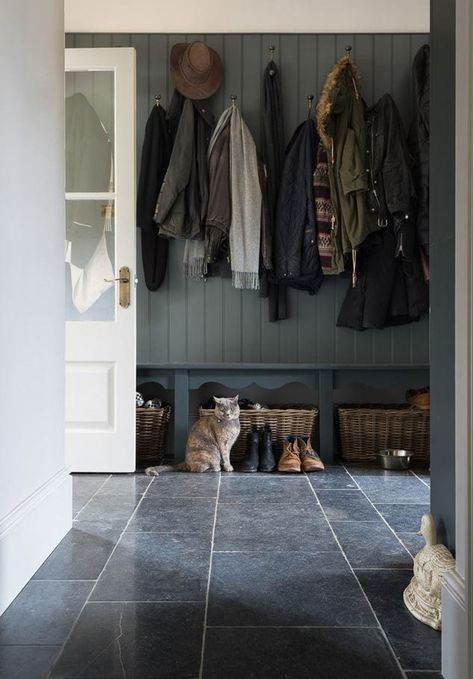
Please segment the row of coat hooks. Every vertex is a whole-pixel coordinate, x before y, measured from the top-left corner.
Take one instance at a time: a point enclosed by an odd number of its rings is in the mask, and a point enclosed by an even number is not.
[[[313,93],[307,95],[308,111],[308,118],[310,117],[312,109],[314,97]],[[351,44],[345,47],[345,56],[351,61],[352,48]],[[270,61],[273,61],[276,48],[273,44],[269,46]],[[153,96],[157,107],[159,107],[161,103],[161,94],[157,94]],[[231,95],[230,98],[231,105],[234,106],[237,100],[237,95]],[[274,75],[274,71],[270,70],[270,75]]]

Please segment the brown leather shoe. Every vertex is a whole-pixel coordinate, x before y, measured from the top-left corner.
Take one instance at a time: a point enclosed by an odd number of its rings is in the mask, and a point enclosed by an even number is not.
[[[297,441],[295,437],[288,437],[286,441],[283,444],[283,451],[278,463],[278,472],[295,473],[301,473],[301,467],[300,453]]]
[[[324,465],[318,454],[314,451],[309,437],[301,437],[297,440],[300,445],[300,455],[302,472],[310,473],[324,470]]]

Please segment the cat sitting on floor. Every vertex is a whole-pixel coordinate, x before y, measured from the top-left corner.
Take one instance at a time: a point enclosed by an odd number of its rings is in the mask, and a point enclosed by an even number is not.
[[[189,433],[186,446],[186,453],[184,462],[174,465],[162,465],[149,467],[144,471],[148,475],[157,475],[161,472],[181,471],[201,473],[207,471],[218,472],[222,469],[227,472],[234,471],[230,461],[230,451],[240,432],[240,410],[238,402],[239,396],[231,398],[222,398],[214,397],[215,407],[212,415],[206,415],[198,419],[193,425]]]

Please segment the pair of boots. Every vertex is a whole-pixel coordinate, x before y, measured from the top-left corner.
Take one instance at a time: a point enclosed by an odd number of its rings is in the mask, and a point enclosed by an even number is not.
[[[278,471],[289,473],[300,473],[298,472],[310,473],[324,470],[324,464],[312,447],[310,437],[302,437],[288,436],[283,445],[283,451],[278,464]]]
[[[273,472],[276,468],[276,462],[273,451],[271,432],[270,426],[266,425],[263,431],[259,432],[255,425],[247,435],[247,450],[245,458],[240,467],[239,471],[244,472]]]

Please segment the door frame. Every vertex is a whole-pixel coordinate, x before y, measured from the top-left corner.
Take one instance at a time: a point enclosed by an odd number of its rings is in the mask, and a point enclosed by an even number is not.
[[[473,616],[474,546],[473,532],[474,500],[473,454],[474,448],[474,240],[473,168],[474,112],[473,98],[474,84],[473,51],[473,12],[471,0],[456,0],[456,26],[455,49],[456,62],[455,133],[455,262],[455,408],[456,412],[455,441],[455,494],[456,568],[444,577],[442,596],[443,614],[442,657],[442,671],[444,679],[462,679],[474,676],[474,620]]]

